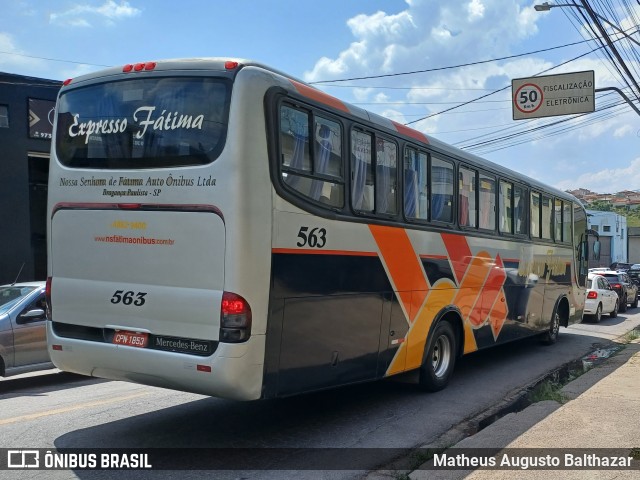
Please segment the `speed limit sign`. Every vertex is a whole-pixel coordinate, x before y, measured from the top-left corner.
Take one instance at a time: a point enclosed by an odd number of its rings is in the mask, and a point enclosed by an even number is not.
[[[514,104],[517,109],[525,114],[534,112],[539,109],[543,101],[543,91],[539,86],[533,83],[526,83],[516,90],[514,98]]]
[[[519,120],[564,115],[587,113],[595,111],[595,102],[594,71],[586,71],[573,73],[512,79],[512,111],[514,120]]]

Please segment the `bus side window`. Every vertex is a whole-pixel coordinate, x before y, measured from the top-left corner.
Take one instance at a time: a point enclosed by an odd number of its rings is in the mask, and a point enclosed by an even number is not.
[[[563,206],[563,201],[556,199],[554,206],[553,220],[554,224],[554,238],[556,242],[562,242],[563,238],[562,220]]]
[[[517,234],[526,235],[528,231],[527,218],[527,190],[524,188],[515,184],[514,189],[514,207],[515,233]]]
[[[342,207],[344,203],[344,189],[342,157],[342,130],[340,125],[336,122],[320,117],[313,118],[312,112],[284,105],[280,109],[280,144],[282,180],[284,184],[314,201],[334,207]],[[313,124],[313,136],[309,134],[309,124]],[[331,181],[332,176],[336,181]]]
[[[344,186],[342,182],[343,169],[342,160],[342,130],[340,124],[316,115],[314,129],[315,134],[314,147],[314,174],[336,177],[336,181],[332,182],[327,180],[312,180],[309,195],[312,199],[334,207],[342,207],[344,203]]]
[[[353,130],[351,136],[351,145],[352,149],[351,162],[351,168],[352,206],[354,210],[369,213],[373,212],[374,202],[374,192],[372,158],[372,135],[363,132]]]
[[[453,218],[453,202],[454,174],[453,163],[432,157],[431,174],[432,187],[431,192],[431,219],[437,221],[448,222],[452,222]]]
[[[496,179],[481,173],[480,176],[480,185],[479,196],[480,200],[479,205],[479,215],[480,213],[479,227],[483,229],[495,230],[496,222]]]
[[[507,182],[500,180],[499,211],[499,230],[503,233],[513,233],[513,211],[512,207],[513,197],[513,183]]]
[[[477,209],[476,205],[477,183],[477,176],[475,171],[460,166],[459,173],[459,192],[458,211],[459,225],[477,228]]]
[[[531,238],[540,238],[540,194],[533,192],[531,194],[531,213],[530,217],[531,221]]]
[[[309,150],[308,119],[308,113],[288,106],[282,106],[280,113],[280,139],[282,174],[282,180],[287,185],[305,196],[309,196],[311,185],[311,179],[296,173],[311,172],[311,158]]]
[[[416,150],[412,148],[405,148],[404,181],[404,211],[407,218],[423,220],[428,220],[428,175],[427,154]]]
[[[393,214],[397,213],[396,202],[397,182],[396,178],[397,166],[397,146],[395,143],[382,138],[376,138],[376,213],[387,214]]]
[[[553,229],[553,204],[551,198],[543,195],[542,197],[541,210],[542,218],[541,222],[542,230],[542,238],[547,239],[552,239]]]

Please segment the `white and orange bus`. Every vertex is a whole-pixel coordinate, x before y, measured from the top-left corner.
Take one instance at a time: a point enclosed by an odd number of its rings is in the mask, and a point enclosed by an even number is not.
[[[553,344],[560,328],[582,319],[588,246],[585,208],[573,196],[493,163],[451,147],[414,130],[341,101],[276,70],[250,61],[202,58],[131,64],[65,81],[57,102],[49,181],[48,250],[49,351],[57,368],[72,372],[242,400],[284,396],[407,373],[422,388],[433,391],[446,387],[458,356],[533,335]]]

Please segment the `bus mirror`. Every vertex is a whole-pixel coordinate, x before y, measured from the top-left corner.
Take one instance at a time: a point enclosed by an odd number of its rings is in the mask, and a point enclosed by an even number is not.
[[[600,258],[600,245],[601,247],[599,240],[596,240],[593,245],[593,259],[595,260],[599,260]]]

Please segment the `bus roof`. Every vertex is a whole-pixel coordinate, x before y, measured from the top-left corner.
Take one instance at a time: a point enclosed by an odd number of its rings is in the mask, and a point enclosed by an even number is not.
[[[338,99],[291,75],[256,61],[247,59],[224,57],[200,57],[191,58],[167,59],[129,64],[105,69],[64,81],[62,92],[68,84],[90,83],[112,76],[122,76],[125,72],[138,71],[208,71],[217,71],[224,72],[232,78],[244,67],[256,67],[266,70],[283,78],[283,85],[287,90],[297,93],[335,109],[341,110],[379,127],[396,132],[417,142],[427,144],[445,154],[449,154],[463,160],[467,160],[470,164],[479,166],[539,189],[553,194],[558,197],[568,199],[580,205],[582,203],[569,193],[543,183],[537,180],[478,156],[452,146],[412,128],[393,121],[387,118]]]

